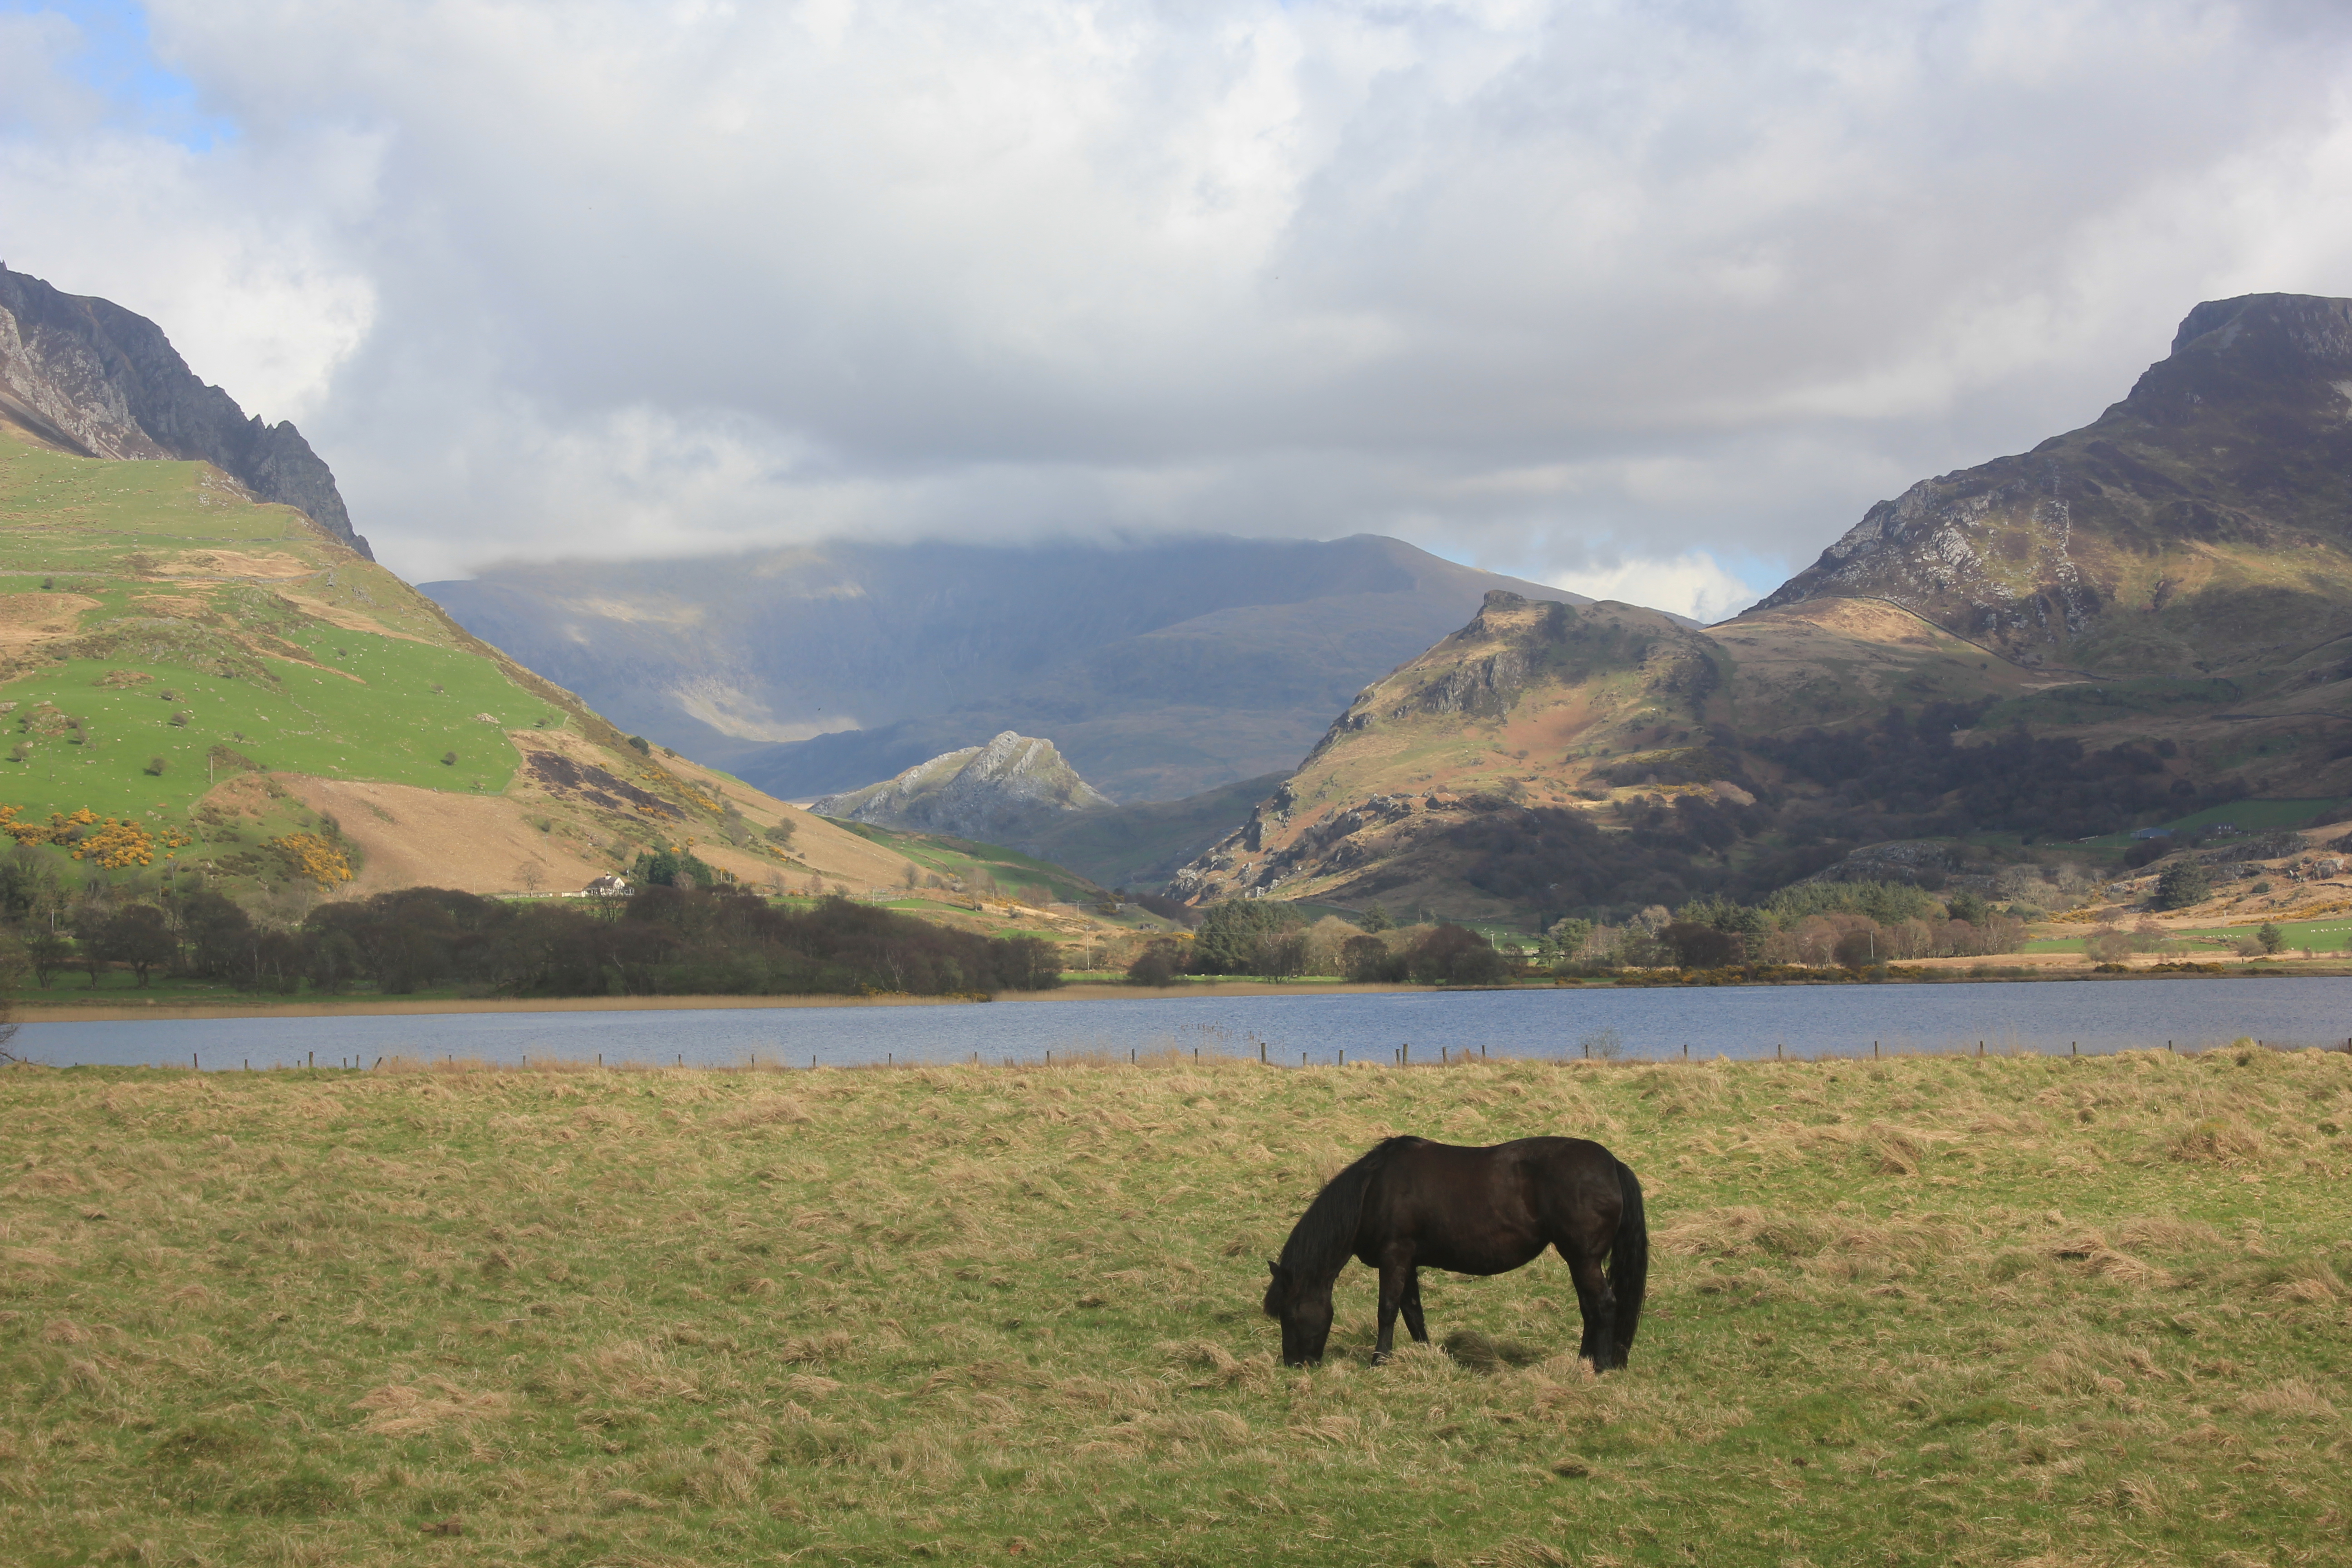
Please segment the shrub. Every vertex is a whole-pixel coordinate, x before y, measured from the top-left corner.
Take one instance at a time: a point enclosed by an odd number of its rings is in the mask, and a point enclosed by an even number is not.
[[[161,754],[151,756],[143,771],[149,775],[160,777],[166,773],[168,766],[168,759]]]
[[[457,755],[454,751],[447,751],[442,755],[441,762],[445,766],[454,766],[458,760]]]
[[[1166,987],[1173,984],[1184,972],[1185,955],[1180,943],[1171,939],[1163,938],[1150,942],[1129,966],[1127,972],[1128,984],[1142,986]]]

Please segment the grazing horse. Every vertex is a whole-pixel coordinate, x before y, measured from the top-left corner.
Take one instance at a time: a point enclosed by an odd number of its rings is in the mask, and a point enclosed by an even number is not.
[[[1584,1322],[1580,1354],[1600,1370],[1623,1366],[1634,1339],[1645,1288],[1648,1250],[1642,1191],[1632,1171],[1597,1142],[1556,1137],[1525,1139],[1489,1147],[1461,1147],[1402,1135],[1385,1140],[1328,1183],[1297,1223],[1271,1272],[1263,1310],[1282,1321],[1284,1363],[1294,1367],[1320,1363],[1333,1318],[1333,1283],[1351,1256],[1380,1273],[1379,1329],[1374,1362],[1388,1359],[1400,1310],[1414,1341],[1427,1342],[1417,1271],[1423,1267],[1486,1277],[1517,1268],[1555,1247],[1569,1267]]]

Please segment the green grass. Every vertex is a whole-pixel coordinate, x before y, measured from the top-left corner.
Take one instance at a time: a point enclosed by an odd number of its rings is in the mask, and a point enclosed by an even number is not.
[[[496,661],[465,647],[403,583],[333,545],[289,508],[255,505],[214,479],[204,464],[91,462],[0,440],[0,595],[15,616],[37,614],[67,633],[16,652],[0,699],[0,799],[32,822],[81,808],[186,829],[189,811],[225,773],[209,765],[219,747],[271,771],[479,793],[503,792],[520,762],[505,729],[563,724],[566,715],[516,685]],[[404,635],[347,629],[283,596],[288,591],[345,606]]]
[[[2218,823],[2229,823],[2248,833],[2304,827],[2320,814],[2346,803],[2334,797],[2288,800],[2242,800],[2206,809],[2158,825],[2176,834],[2188,834]],[[2083,841],[2086,847],[2108,848],[2126,847],[2133,842],[2132,832],[2125,831]]]
[[[2352,942],[2352,920],[2340,914],[2319,919],[2298,921],[2273,921],[2282,936],[2285,949],[2297,952],[2307,947],[2317,952],[2341,952]],[[2168,937],[2191,942],[2189,956],[2197,956],[2198,938],[2231,945],[2211,949],[2216,954],[2231,951],[2235,943],[2251,936],[2263,921],[2259,917],[2250,916],[2240,923],[2168,930]],[[2029,941],[2026,951],[2032,952],[2083,952],[2085,937],[2078,935],[2061,938],[2039,938]]]
[[[20,706],[0,721],[0,742],[27,738],[16,727],[43,700],[84,721],[90,743],[41,738],[24,763],[0,758],[0,796],[35,819],[87,805],[104,815],[187,810],[210,786],[205,760],[214,745],[226,746],[274,771],[498,793],[510,781],[519,755],[502,731],[556,716],[479,657],[354,632],[297,635],[320,645],[330,668],[363,670],[362,681],[276,661],[277,680],[220,679],[166,659],[75,659],[7,685],[0,693]],[[98,685],[102,677],[125,668],[151,675],[149,684],[110,689]],[[184,728],[169,722],[179,710],[194,715]],[[146,771],[158,754],[167,762],[161,776]],[[471,717],[486,710],[500,721],[494,727]],[[453,766],[439,760],[453,750],[460,759]],[[181,700],[166,702],[157,693],[169,689]]]
[[[2352,1197],[2352,1058],[2237,1049],[2181,1058],[1274,1070],[1232,1062],[788,1073],[505,1071],[236,1074],[16,1069],[0,1079],[0,1559],[12,1563],[661,1563],[1024,1560],[1081,1563],[2284,1563],[2340,1557]],[[1342,1278],[1333,1362],[1312,1373],[1280,1369],[1256,1301],[1268,1256],[1321,1179],[1381,1134],[1405,1129],[1476,1143],[1541,1131],[1598,1135],[1639,1169],[1651,1193],[1654,1289],[1631,1371],[1595,1380],[1570,1360],[1577,1319],[1556,1259],[1493,1280],[1425,1279],[1434,1348],[1370,1368],[1370,1291],[1361,1268]]]

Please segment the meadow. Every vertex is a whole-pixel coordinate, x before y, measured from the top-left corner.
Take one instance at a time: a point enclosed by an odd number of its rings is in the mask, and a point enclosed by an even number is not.
[[[1003,1560],[1084,1563],[2269,1563],[2342,1560],[2352,1229],[2352,1057],[2243,1047],[2200,1055],[1662,1065],[1507,1063],[1289,1070],[1230,1060],[777,1072],[430,1069],[231,1074],[14,1068],[0,1083],[0,1559],[13,1563],[688,1564]],[[1475,1143],[1544,1132],[1599,1137],[1643,1175],[1653,1229],[1652,1295],[1630,1371],[1596,1379],[1573,1360],[1576,1311],[1557,1258],[1493,1280],[1426,1279],[1432,1345],[1372,1368],[1370,1276],[1344,1274],[1331,1363],[1287,1371],[1256,1304],[1269,1257],[1320,1181],[1378,1137],[1399,1131]]]

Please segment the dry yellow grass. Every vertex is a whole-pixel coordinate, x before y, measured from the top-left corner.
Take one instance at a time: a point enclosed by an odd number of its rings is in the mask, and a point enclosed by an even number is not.
[[[0,1076],[0,1552],[8,1563],[699,1564],[1007,1558],[1074,1563],[2275,1563],[2343,1560],[2352,1058],[2244,1049],[2205,1056],[1669,1066],[1483,1064],[1438,1069],[1273,1070],[1238,1062],[733,1074],[467,1071],[226,1075],[24,1069]],[[1643,1175],[1657,1243],[1652,1303],[1629,1373],[1596,1380],[1571,1359],[1576,1313],[1557,1259],[1493,1281],[1427,1281],[1433,1347],[1370,1368],[1370,1289],[1359,1269],[1342,1279],[1335,1363],[1309,1375],[1279,1368],[1255,1305],[1264,1263],[1318,1181],[1379,1135],[1404,1130],[1473,1143],[1546,1131],[1599,1136]]]

